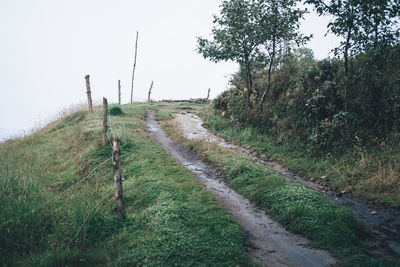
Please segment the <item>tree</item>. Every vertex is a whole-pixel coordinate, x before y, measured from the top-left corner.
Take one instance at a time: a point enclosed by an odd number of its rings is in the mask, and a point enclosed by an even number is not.
[[[249,0],[223,0],[221,6],[220,16],[214,16],[214,25],[212,29],[212,40],[208,40],[200,37],[197,38],[198,46],[197,51],[202,54],[204,58],[208,58],[215,62],[232,60],[238,62],[240,66],[245,72],[245,79],[247,90],[247,95],[248,105],[251,106],[250,96],[253,92],[253,80],[252,75],[253,63],[256,59],[258,55],[257,27],[251,15],[251,6]]]
[[[305,3],[314,5],[318,14],[320,15],[327,14],[332,15],[334,19],[328,25],[328,32],[330,31],[334,34],[338,36],[342,36],[345,40],[341,42],[340,47],[335,50],[336,53],[341,50],[343,51],[344,63],[344,70],[346,77],[348,73],[348,66],[349,52],[352,46],[356,36],[358,35],[360,29],[359,21],[361,20],[360,5],[361,0],[331,0],[327,1],[321,0],[306,0]]]
[[[400,28],[399,24],[400,8],[400,2],[397,0],[371,0],[367,1],[361,1],[360,5],[362,14],[361,21],[361,26],[362,30],[360,38],[360,43],[359,48],[364,51],[370,49],[376,49],[380,46],[390,46],[399,41],[400,39]]]
[[[321,0],[306,0],[305,3],[309,4],[313,4],[317,12],[321,15],[328,14],[333,16],[333,20],[328,25],[328,29],[334,34],[344,38],[339,47],[334,50],[337,53],[342,50],[344,59],[344,67],[345,75],[348,76],[348,62],[351,53],[358,54],[371,48],[376,48],[381,44],[387,45],[399,40],[400,34],[399,26],[400,4],[397,0],[331,0],[327,1]]]
[[[297,44],[303,43],[311,37],[303,37],[299,32],[299,22],[306,11],[296,8],[297,0],[223,0],[221,7],[220,17],[214,16],[214,26],[212,30],[213,38],[211,41],[203,38],[198,38],[198,51],[205,57],[217,62],[221,60],[232,60],[240,63],[240,68],[245,74],[248,104],[251,106],[250,97],[254,92],[252,72],[257,65],[263,64],[268,70],[268,75],[267,88],[262,94],[260,103],[264,102],[266,96],[269,91],[271,84],[271,73],[277,62],[278,54],[283,52],[281,47],[290,47],[294,41]]]
[[[283,55],[289,51],[281,51],[289,49],[293,42],[298,45],[303,44],[312,36],[304,36],[299,33],[299,27],[300,21],[307,11],[302,9],[296,8],[297,1],[293,0],[253,0],[253,9],[255,20],[256,21],[259,43],[262,47],[262,51],[264,51],[264,60],[268,69],[267,82],[267,88],[262,94],[260,102],[263,103],[267,94],[269,93],[271,86],[271,75],[273,68],[277,66],[277,61],[279,61],[278,54]]]

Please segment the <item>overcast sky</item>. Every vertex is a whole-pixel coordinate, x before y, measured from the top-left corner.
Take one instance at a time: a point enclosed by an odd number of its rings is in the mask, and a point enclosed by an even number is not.
[[[0,95],[2,102],[0,106],[0,138],[26,131],[52,118],[61,110],[75,104],[86,102],[84,75],[90,74],[92,91],[94,101],[99,102],[104,95],[110,102],[117,102],[117,82],[120,78],[122,85],[122,103],[129,102],[134,49],[135,32],[139,30],[139,42],[134,94],[135,101],[145,101],[150,82],[154,79],[154,84],[152,98],[156,100],[167,99],[183,99],[205,97],[207,93],[207,88],[211,88],[211,96],[214,97],[227,88],[229,76],[238,69],[237,64],[231,62],[214,64],[204,59],[195,52],[197,36],[208,36],[212,26],[212,14],[218,14],[220,0],[101,0],[0,0]],[[304,34],[314,33],[314,38],[307,46],[313,49],[316,57],[321,59],[327,57],[330,50],[338,45],[338,39],[332,36],[324,37],[329,19],[311,13],[307,15],[301,29]]]

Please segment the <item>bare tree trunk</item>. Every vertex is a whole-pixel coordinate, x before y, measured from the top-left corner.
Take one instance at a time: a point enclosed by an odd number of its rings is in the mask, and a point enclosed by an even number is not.
[[[90,75],[86,75],[85,77],[86,81],[87,94],[88,102],[88,108],[90,112],[93,112],[92,100],[91,96],[90,79]]]
[[[119,79],[118,81],[118,103],[120,106],[121,102],[121,84]]]
[[[348,52],[350,48],[351,33],[352,29],[352,23],[349,23],[347,34],[346,43],[345,42],[344,59],[344,71],[346,77],[348,74]]]
[[[272,46],[271,59],[270,59],[268,71],[267,85],[267,89],[263,92],[260,103],[263,104],[265,100],[266,96],[269,92],[271,87],[271,76],[273,64],[275,59],[276,51],[276,36],[275,34],[273,35]]]
[[[211,89],[209,87],[206,100],[208,101],[210,96],[210,91]]]
[[[246,77],[246,84],[248,88],[247,89],[247,95],[248,105],[250,108],[251,110],[252,106],[250,96],[251,96],[253,89],[253,83],[251,71],[250,60],[247,56],[245,59]]]
[[[118,141],[113,141],[113,167],[114,175],[115,191],[116,203],[117,201],[118,214],[121,218],[125,217],[125,211],[123,197],[122,177],[121,173],[120,164],[120,142]]]
[[[152,80],[150,88],[148,92],[148,102],[151,102],[151,93],[153,86],[153,82]]]
[[[108,133],[108,106],[107,99],[103,97],[103,127],[102,140],[102,144],[103,146],[107,145]]]
[[[131,104],[133,101],[133,92],[134,82],[134,78],[136,66],[137,53],[138,39],[138,34],[140,33],[136,32],[136,36],[135,49],[135,53],[133,69],[132,75],[131,92]]]

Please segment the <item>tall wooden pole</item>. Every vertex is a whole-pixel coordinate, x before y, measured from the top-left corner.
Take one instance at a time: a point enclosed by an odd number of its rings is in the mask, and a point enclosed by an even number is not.
[[[120,142],[118,141],[113,141],[113,165],[114,175],[115,191],[115,195],[117,204],[118,214],[121,217],[125,217],[125,209],[124,207],[123,196],[122,179],[120,167]]]
[[[103,127],[102,140],[102,144],[103,146],[107,145],[108,133],[108,106],[107,99],[103,97]]]
[[[148,92],[148,102],[151,102],[151,93],[153,86],[153,82],[152,80],[150,88]]]
[[[88,75],[85,76],[86,82],[87,93],[88,103],[88,108],[90,112],[93,112],[92,101],[91,95],[90,80],[90,76]]]
[[[119,79],[118,81],[118,103],[120,106],[121,102],[121,83]]]
[[[206,100],[209,100],[210,95],[210,91],[211,89],[209,87]]]
[[[133,92],[134,82],[134,78],[136,66],[137,53],[138,39],[138,34],[139,34],[137,30],[136,34],[135,51],[134,63],[133,68],[132,76],[131,91],[131,104],[133,101]]]

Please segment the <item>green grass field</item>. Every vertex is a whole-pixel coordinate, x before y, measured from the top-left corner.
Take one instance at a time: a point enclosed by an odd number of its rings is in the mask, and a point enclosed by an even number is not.
[[[96,266],[101,265],[130,266],[135,265],[144,266],[246,266],[253,265],[245,252],[243,234],[239,226],[221,207],[214,197],[199,184],[189,171],[175,161],[151,140],[146,130],[145,115],[150,106],[144,104],[122,105],[123,114],[110,117],[111,132],[110,137],[118,138],[121,142],[124,197],[127,214],[126,219],[120,219],[117,215],[114,197],[111,145],[101,146],[102,107],[97,107],[93,113],[78,111],[61,118],[29,136],[0,143],[0,266]]]

